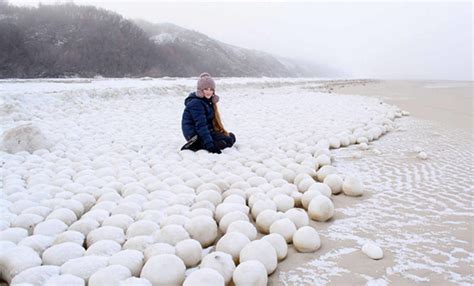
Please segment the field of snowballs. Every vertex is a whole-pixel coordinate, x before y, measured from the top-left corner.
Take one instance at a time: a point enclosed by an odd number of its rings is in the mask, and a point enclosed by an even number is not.
[[[196,79],[166,80],[137,80],[64,81],[3,82],[1,109],[2,125],[1,177],[0,263],[1,279],[12,285],[262,285],[267,285],[267,279],[287,256],[289,246],[300,252],[316,253],[322,243],[317,230],[310,225],[310,220],[323,222],[331,220],[337,207],[331,199],[333,195],[364,196],[364,183],[350,174],[341,174],[332,164],[331,150],[357,144],[363,151],[374,140],[393,130],[395,118],[409,114],[375,99],[319,93],[307,88],[318,84],[316,80],[240,79],[219,79],[217,83],[221,98],[221,111],[227,128],[237,135],[237,144],[220,155],[204,152],[178,151],[183,142],[180,129],[180,118],[186,93],[193,90]],[[377,245],[369,244],[362,249],[372,259],[381,259],[384,253]]]

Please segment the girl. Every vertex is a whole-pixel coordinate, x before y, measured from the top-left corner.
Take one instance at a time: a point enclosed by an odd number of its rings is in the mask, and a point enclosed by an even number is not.
[[[188,142],[180,150],[188,149],[194,151],[204,149],[212,153],[221,153],[222,149],[233,146],[236,140],[235,135],[226,131],[223,126],[218,109],[217,104],[219,98],[215,93],[215,82],[208,73],[202,73],[197,83],[197,91],[190,94],[185,100],[185,109],[182,118],[182,129],[184,137]]]

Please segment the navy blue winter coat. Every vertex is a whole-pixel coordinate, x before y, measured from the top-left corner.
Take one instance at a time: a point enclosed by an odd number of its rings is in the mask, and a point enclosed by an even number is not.
[[[182,120],[182,131],[184,136],[187,141],[192,137],[197,134],[202,142],[203,146],[208,147],[214,145],[213,140],[212,133],[214,129],[213,127],[214,109],[213,105],[211,100],[204,98],[197,97],[196,92],[192,92],[185,100],[185,109],[183,113]]]

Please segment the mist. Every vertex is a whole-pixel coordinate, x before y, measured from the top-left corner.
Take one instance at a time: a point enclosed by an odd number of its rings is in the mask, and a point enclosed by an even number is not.
[[[219,41],[246,48],[264,51],[279,56],[308,61],[336,69],[349,77],[362,78],[450,80],[473,80],[472,65],[472,28],[473,6],[471,2],[446,3],[433,2],[405,3],[376,3],[372,2],[354,3],[329,3],[325,2],[295,3],[286,2],[258,3],[245,2],[235,3],[203,3],[165,2],[160,3],[145,1],[106,1],[76,0],[76,4],[92,5],[114,11],[130,19],[142,19],[156,23],[168,22],[203,33]],[[37,5],[39,1],[16,0],[8,2],[15,5]],[[72,1],[40,1],[45,4],[68,2]]]

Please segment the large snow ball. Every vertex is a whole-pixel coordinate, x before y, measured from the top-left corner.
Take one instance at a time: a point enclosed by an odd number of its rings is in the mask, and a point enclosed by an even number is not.
[[[282,235],[276,233],[272,233],[261,238],[266,241],[267,241],[274,247],[277,254],[278,260],[283,260],[287,255],[288,251],[288,247],[287,243],[285,239]]]
[[[248,221],[244,221],[240,220],[241,221],[236,221],[231,223],[227,229],[227,233],[234,232],[239,232],[245,235],[249,238],[250,241],[255,240],[257,237],[257,230],[253,224]]]
[[[293,198],[290,196],[284,194],[280,194],[273,197],[273,201],[275,202],[278,211],[286,212],[288,210],[294,207],[295,203]]]
[[[160,229],[159,225],[154,222],[147,220],[140,220],[131,224],[128,228],[126,232],[126,236],[127,238],[131,238],[137,236],[152,235],[156,230]]]
[[[187,239],[179,242],[175,245],[176,255],[183,261],[187,268],[188,267],[193,267],[197,265],[201,261],[202,249],[201,245],[197,240],[191,239]]]
[[[134,221],[130,216],[123,214],[117,214],[109,217],[108,217],[103,221],[102,226],[111,226],[118,227],[126,231],[128,228]]]
[[[50,219],[37,224],[33,232],[35,234],[40,234],[44,235],[53,236],[63,232],[68,228],[67,224],[66,224],[62,221],[58,219]]]
[[[81,219],[73,223],[69,228],[69,230],[73,231],[77,231],[81,233],[86,236],[93,230],[98,228],[100,225],[100,223],[93,219],[87,218],[81,218]]]
[[[16,285],[25,284],[41,286],[49,279],[60,274],[60,268],[57,266],[53,266],[49,265],[47,266],[40,266],[29,268],[23,271],[14,277],[11,282],[11,285]]]
[[[169,244],[165,243],[156,243],[154,244],[149,246],[144,250],[145,261],[147,261],[153,256],[159,255],[162,254],[176,254],[175,247]]]
[[[98,271],[91,275],[88,282],[88,286],[104,286],[108,285],[113,286],[117,285],[120,281],[131,277],[131,272],[127,267],[120,265],[111,265],[104,268],[99,269]]]
[[[251,212],[254,219],[256,219],[261,212],[265,210],[272,210],[276,211],[277,209],[275,202],[270,199],[265,199],[263,200],[259,200],[254,203]]]
[[[220,192],[213,190],[205,190],[207,191],[203,191],[198,194],[195,200],[196,202],[203,201],[207,201],[211,202],[214,206],[216,206],[222,202],[222,197],[220,193]]]
[[[293,199],[294,199],[295,207],[302,207],[302,201],[301,203],[302,196],[303,194],[298,191],[294,191],[290,194]]]
[[[64,201],[60,204],[62,207],[70,210],[73,211],[76,216],[75,222],[77,219],[77,218],[81,217],[84,212],[84,207],[81,202],[77,201],[77,200],[70,199],[65,201]]]
[[[327,175],[332,174],[337,173],[337,169],[335,167],[328,165],[323,167],[317,171],[316,176],[318,181],[323,182]]]
[[[71,242],[66,242],[60,244],[54,245],[44,251],[42,256],[43,264],[48,265],[55,265],[60,266],[70,259],[81,257],[85,254],[85,249],[81,246],[75,243]]]
[[[296,231],[293,237],[293,244],[298,252],[313,252],[320,248],[321,242],[320,244],[320,239],[319,235],[315,229],[309,226],[306,226],[302,227]]]
[[[33,214],[38,215],[44,218],[52,212],[52,209],[48,207],[42,206],[32,206],[22,211],[21,214]]]
[[[73,286],[83,286],[85,285],[85,281],[81,278],[74,275],[66,274],[61,275],[53,276],[46,280],[42,285],[45,286],[58,286],[62,285]]]
[[[322,154],[318,156],[317,155],[316,159],[318,166],[322,167],[323,166],[330,165],[331,163],[331,159],[329,155],[325,154]]]
[[[318,191],[323,195],[329,198],[330,198],[332,194],[332,191],[328,184],[317,182],[316,182],[307,190],[310,191]],[[329,175],[330,176],[333,174]]]
[[[128,215],[132,218],[136,218],[137,214],[141,211],[141,207],[137,204],[132,202],[123,202],[119,205],[118,205],[112,209],[111,210],[111,215],[122,214]]]
[[[171,216],[164,217],[160,222],[160,226],[163,227],[165,226],[174,224],[183,226],[184,227],[186,223],[189,219],[187,216],[181,215],[169,215]],[[212,216],[212,211],[211,213],[211,218]]]
[[[292,221],[287,218],[283,218],[276,221],[271,225],[269,229],[270,233],[276,233],[282,235],[287,243],[291,243],[293,235],[296,230],[296,226],[295,225]]]
[[[54,240],[53,244],[58,244],[68,242],[72,242],[77,244],[81,246],[84,244],[85,236],[81,232],[75,231],[71,231],[71,230],[62,233],[56,236],[55,240]]]
[[[125,240],[125,236],[123,231],[121,228],[110,226],[104,226],[99,228],[98,228],[88,233],[87,238],[87,245],[89,246],[98,241],[103,240],[111,240],[115,241],[119,244],[123,244]]]
[[[324,180],[324,184],[326,184],[331,190],[332,194],[338,194],[342,191],[343,179],[337,174],[329,174]]]
[[[51,145],[50,141],[46,137],[40,129],[39,127],[31,123],[27,123],[7,130],[3,133],[2,138],[2,144],[3,149],[10,153],[16,153],[22,151],[26,151],[32,153],[36,150],[41,149],[48,149]]]
[[[201,243],[202,247],[206,247],[214,243],[216,239],[218,234],[218,230],[217,225],[213,218],[208,216],[202,215],[201,216],[197,216],[190,219],[185,223],[185,228],[191,237]]]
[[[266,286],[268,279],[267,271],[263,263],[257,260],[250,260],[239,264],[236,268],[233,274],[233,281],[236,286],[246,286],[250,285],[255,286]]]
[[[41,256],[44,251],[52,245],[54,241],[54,237],[42,235],[33,235],[25,238],[18,243],[18,246],[25,246],[31,248]]]
[[[121,250],[121,245],[116,242],[117,241],[109,240],[101,240],[94,243],[88,247],[85,253],[85,255],[89,256],[93,255],[94,256],[111,256]]]
[[[383,257],[383,251],[378,245],[373,242],[367,242],[363,245],[362,250],[362,252],[368,256],[370,258],[376,260],[382,259]]]
[[[322,195],[320,191],[318,190],[307,190],[303,195],[301,199],[302,206],[306,209],[308,209],[309,205],[311,201],[314,197]]]
[[[161,229],[159,236],[155,238],[157,242],[162,242],[167,243],[174,246],[178,242],[187,239],[191,238],[190,237],[188,233],[182,226],[176,225],[168,225]]]
[[[183,282],[185,277],[185,273],[186,267],[182,260],[175,255],[167,254],[160,255],[154,256],[147,261],[143,268],[141,272],[140,277],[144,278],[148,280],[154,285],[161,285],[180,286]]]
[[[27,230],[29,235],[33,234],[33,231],[36,225],[44,220],[42,216],[34,214],[28,213],[23,213],[14,218],[11,223],[11,227],[17,227],[22,228]],[[2,236],[0,232],[0,237]]]
[[[148,235],[143,236],[135,236],[127,240],[123,245],[123,249],[132,249],[142,251],[144,251],[146,248],[154,243],[154,237],[150,235]]]
[[[86,281],[88,280],[90,276],[98,270],[107,266],[109,258],[104,256],[96,256],[90,255],[92,256],[85,256],[78,258],[72,259],[68,261],[61,266],[61,274],[69,274],[74,275],[83,279]]]
[[[28,247],[22,246],[12,247],[4,251],[0,255],[0,265],[1,277],[9,283],[17,274],[31,267],[40,266],[42,262],[39,256],[35,251]]]
[[[233,272],[235,269],[235,264],[233,260],[232,256],[226,253],[218,251],[216,251],[207,255],[203,258],[199,268],[210,268],[216,270],[224,278],[226,285],[230,282],[232,278]]]
[[[209,286],[223,286],[225,285],[225,281],[221,274],[215,270],[210,268],[205,268],[194,271],[190,274],[186,279],[183,284],[183,286],[200,286],[204,285]]]
[[[209,190],[214,190],[220,193],[223,191],[215,184],[213,183],[206,183],[201,185],[196,189],[196,194],[199,194],[204,191]]]
[[[212,218],[214,217],[214,213],[210,210],[206,208],[194,208],[189,214],[189,218],[191,218],[202,215],[208,216]],[[186,219],[182,221],[182,222],[184,226],[188,219]]]
[[[311,201],[308,207],[308,213],[311,219],[318,221],[322,221],[320,222],[326,221],[333,217],[334,213],[334,206],[331,200],[323,195],[319,195],[319,196],[314,197]]]
[[[250,241],[248,237],[243,234],[239,232],[232,232],[226,234],[220,238],[216,245],[216,250],[222,252],[227,253],[231,256],[236,264],[239,260],[240,252]]]
[[[350,196],[359,196],[363,195],[364,190],[364,186],[363,185],[358,178],[350,176],[346,176],[348,177],[345,177],[344,182],[342,186],[342,189],[345,195]]]
[[[152,285],[148,280],[144,278],[131,277],[129,278],[119,282],[118,286],[152,286]]]
[[[108,261],[109,265],[120,265],[124,266],[129,269],[133,276],[138,276],[143,266],[144,260],[144,256],[141,251],[128,249],[116,253],[111,256]]]
[[[10,241],[16,244],[26,237],[28,237],[28,232],[26,229],[18,227],[11,227],[13,228],[9,228],[2,231],[0,231],[0,240]]]
[[[300,183],[302,181],[306,179],[312,179],[312,178],[309,174],[305,173],[301,173],[297,175],[296,175],[294,179],[294,185],[298,186]]]
[[[228,213],[222,217],[222,218],[219,223],[219,229],[220,229],[222,233],[226,233],[229,225],[234,222],[237,221],[249,221],[248,215],[245,214],[239,211],[235,211]]]
[[[241,250],[239,259],[241,263],[246,261],[253,260],[257,260],[261,262],[265,267],[268,276],[273,273],[277,266],[278,261],[276,251],[274,247],[266,240],[256,240],[249,243]]]
[[[95,220],[101,224],[106,218],[110,216],[110,212],[106,210],[100,209],[94,209],[96,210],[91,210],[83,215],[81,218],[81,219],[85,219],[86,218]]]
[[[256,223],[258,230],[264,234],[269,233],[270,226],[277,220],[282,218],[282,214],[278,213],[274,210],[269,209],[263,211],[257,216]]]
[[[284,213],[284,216],[292,221],[295,225],[297,229],[298,229],[303,226],[307,226],[309,223],[309,218],[307,213],[302,209],[296,208],[294,208],[289,210]]]
[[[239,211],[243,213],[248,215],[249,213],[249,209],[250,208],[245,205],[233,203],[221,203],[216,207],[215,214],[215,218],[217,222],[221,222],[220,221],[225,214],[235,211]]]

